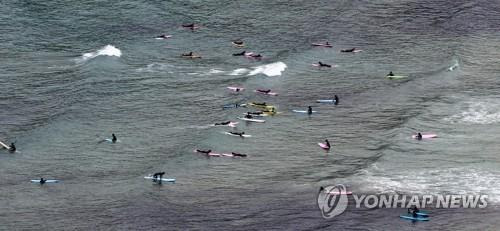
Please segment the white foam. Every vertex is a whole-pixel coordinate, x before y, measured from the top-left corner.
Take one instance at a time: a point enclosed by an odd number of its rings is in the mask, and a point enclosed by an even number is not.
[[[240,68],[235,70],[234,70],[230,73],[228,74],[231,75],[241,75],[249,72],[249,70],[244,68]]]
[[[456,62],[451,66],[448,68],[448,71],[452,71],[458,68],[459,66],[459,65],[458,61],[454,61]]]
[[[287,66],[285,63],[281,62],[275,62],[277,63],[273,63],[254,67],[254,70],[250,71],[251,72],[247,75],[252,75],[263,74],[267,76],[280,76],[282,73],[287,67]]]
[[[492,124],[500,122],[500,108],[498,105],[490,103],[486,103],[480,102],[482,103],[472,103],[467,110],[460,113],[444,119],[446,121],[453,123],[478,124]]]
[[[217,74],[225,72],[224,71],[216,69],[211,69],[209,72],[209,74]]]
[[[119,49],[111,45],[107,45],[94,52],[92,52],[86,53],[81,56],[80,61],[86,61],[90,59],[92,59],[99,56],[110,56],[121,57],[122,53]]]

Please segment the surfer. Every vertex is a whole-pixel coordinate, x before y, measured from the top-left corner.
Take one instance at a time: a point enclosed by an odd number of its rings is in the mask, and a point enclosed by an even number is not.
[[[258,59],[263,57],[262,56],[261,54],[257,54],[257,55],[252,53],[248,55],[250,57]]]
[[[193,23],[189,24],[183,24],[182,27],[189,28],[193,30],[197,28],[197,26]]]
[[[243,52],[231,54],[234,56],[244,56],[246,53],[246,51],[243,51]]]
[[[227,122],[216,123],[213,125],[217,125],[215,126],[220,125],[228,125],[232,122],[231,121],[227,121]]]
[[[413,215],[413,217],[417,217],[418,216],[417,212],[418,214],[419,210],[416,206],[411,207],[413,208],[408,208],[408,213]]]
[[[197,152],[207,154],[207,155],[211,153],[213,151],[209,149],[210,150],[203,151],[205,150],[200,150],[196,149]]]
[[[391,70],[390,73],[386,76],[394,76],[393,72]]]
[[[233,41],[234,44],[239,45],[243,45],[243,41],[239,40],[235,40],[237,41]]]
[[[112,142],[115,143],[117,142],[117,138],[113,132],[112,137]]]
[[[14,143],[13,142],[10,144],[9,151],[11,152],[15,152],[16,151],[16,147]]]
[[[163,34],[158,36],[155,38],[166,39],[171,37],[165,34]]]
[[[244,117],[248,119],[252,119],[253,117],[249,114],[251,113],[247,113]]]
[[[310,106],[308,106],[308,111],[307,112],[308,114],[312,114],[312,107]]]
[[[272,106],[270,110],[264,110],[263,112],[271,113],[275,113],[275,108],[273,107]]]
[[[354,52],[356,48],[351,48],[353,49],[346,49],[340,51],[342,52]]]
[[[329,142],[326,138],[325,141],[325,143],[329,149],[331,147]]]
[[[166,172],[156,172],[158,173],[154,173],[152,177],[156,179],[154,180],[159,179],[160,180],[160,183],[163,176],[165,173]],[[159,175],[159,178],[158,177]]]
[[[246,154],[242,154],[233,152],[231,152],[232,155],[236,157],[247,157],[247,155]]]
[[[318,62],[319,66],[322,67],[331,67],[331,65],[320,62]]]
[[[337,95],[334,95],[334,104],[337,105],[338,105],[339,101],[339,99]]]
[[[416,137],[417,140],[422,140],[422,138],[423,138],[421,133],[419,132]]]
[[[271,92],[271,89],[266,90],[258,89],[257,90],[257,91],[263,93],[267,94]]]
[[[187,57],[192,57],[193,56],[193,52],[188,52],[190,53],[183,53],[182,56]]]
[[[40,184],[43,184],[47,181],[43,178],[40,179]]]
[[[247,112],[247,114],[260,115],[264,113],[262,111],[258,111],[256,112]]]
[[[243,135],[246,133],[242,132],[230,132],[231,134],[236,135],[237,135],[243,138]]]

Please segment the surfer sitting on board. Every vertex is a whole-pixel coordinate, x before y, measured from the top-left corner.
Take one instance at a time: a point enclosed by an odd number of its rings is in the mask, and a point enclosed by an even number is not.
[[[233,152],[230,153],[234,156],[241,157],[246,157],[247,155],[246,154],[242,154]]]
[[[408,208],[408,212],[410,215],[410,213],[414,216],[412,217],[417,217],[418,215],[416,214],[420,211],[419,210],[416,206],[411,207],[413,208]]]
[[[117,142],[117,138],[113,132],[112,137],[112,142],[115,143]]]
[[[419,140],[423,140],[421,139],[423,138],[421,133],[418,133],[416,137],[418,141]]]
[[[197,152],[201,153],[208,154],[212,152],[212,150],[208,150],[204,151],[205,150],[200,150],[196,149]]]
[[[386,76],[394,76],[393,72],[391,70],[390,73]]]
[[[339,99],[337,95],[334,95],[334,104],[337,105],[339,103]]]
[[[16,150],[15,144],[13,143],[11,143],[9,149],[10,152],[15,152]]]
[[[234,56],[244,56],[246,53],[246,51],[243,51],[243,52],[231,54]]]
[[[258,92],[265,93],[267,94],[271,92],[271,90],[269,89],[267,90],[257,89]]]
[[[312,114],[312,107],[310,106],[308,106],[308,111],[307,112],[308,114]]]
[[[213,125],[228,125],[232,122],[230,121],[226,121],[228,122],[216,123]]]
[[[43,178],[40,179],[40,184],[43,184],[47,181]]]
[[[331,147],[329,142],[326,138],[325,141],[325,143],[329,149]]]
[[[156,172],[158,173],[154,173],[152,177],[155,179],[153,180],[155,180],[159,179],[161,183],[161,180],[163,176],[165,173],[166,172]]]
[[[241,136],[239,137],[244,137],[242,136],[246,133],[242,132],[230,132],[231,134]]]
[[[319,66],[322,67],[331,67],[331,65],[322,63],[323,62],[318,62]]]
[[[189,57],[193,56],[193,52],[188,52],[190,53],[185,53],[181,55],[185,57]]]

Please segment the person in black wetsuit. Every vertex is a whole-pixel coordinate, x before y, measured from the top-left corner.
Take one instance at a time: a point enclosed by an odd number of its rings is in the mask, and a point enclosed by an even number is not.
[[[163,34],[158,36],[155,38],[159,38],[166,39],[170,37],[164,34]]]
[[[247,157],[247,155],[246,154],[242,154],[233,152],[231,152],[232,155],[236,157]]]
[[[421,133],[419,132],[416,137],[417,140],[422,140],[422,138],[423,138]]]
[[[394,76],[393,72],[391,70],[390,73],[386,76]]]
[[[339,99],[337,95],[334,95],[334,104],[337,105],[338,105],[339,101]]]
[[[189,57],[193,56],[193,52],[188,52],[190,53],[185,53],[181,55],[184,57]]]
[[[318,62],[319,66],[322,67],[331,67],[331,65],[320,62]]]
[[[166,172],[156,172],[158,173],[154,173],[152,177],[155,179],[153,179],[154,181],[159,180],[158,182],[160,183],[163,181],[161,180],[163,176],[165,173]]]
[[[326,138],[325,141],[325,143],[329,149],[331,147],[329,142]]]
[[[244,43],[244,42],[240,40],[237,40],[232,42],[235,44],[238,45],[243,45]]]
[[[205,151],[204,150],[200,150],[196,149],[197,152],[206,154],[210,154],[212,151],[210,149]]]
[[[43,184],[47,181],[43,178],[40,179],[40,184]]]
[[[113,132],[112,137],[112,142],[115,143],[117,142],[117,138],[115,134]]]
[[[244,116],[244,118],[251,119],[254,117],[250,115],[252,114],[248,113]]]
[[[246,133],[242,132],[228,132],[234,135],[237,135],[243,138],[243,135]]]
[[[258,92],[265,93],[267,94],[271,92],[271,89],[266,90],[258,89],[257,90]]]
[[[419,210],[416,206],[411,207],[413,208],[408,208],[408,213],[413,215],[413,217],[417,217],[418,216],[417,212],[418,214]]]
[[[353,49],[346,49],[340,51],[342,52],[354,52],[356,48],[351,48]]]
[[[246,53],[246,51],[241,51],[243,52],[231,54],[234,56],[244,56]]]
[[[308,111],[307,112],[308,114],[312,114],[313,112],[312,111],[312,107],[310,106],[308,106]]]
[[[16,147],[14,143],[13,142],[10,144],[9,151],[11,152],[15,152],[16,151]]]
[[[213,125],[217,125],[215,126],[220,125],[228,125],[232,122],[231,121],[227,121],[227,122],[216,123]]]

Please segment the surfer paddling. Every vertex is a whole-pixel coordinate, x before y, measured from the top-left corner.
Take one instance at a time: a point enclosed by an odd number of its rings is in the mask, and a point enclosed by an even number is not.
[[[319,61],[318,64],[320,67],[330,67],[331,69],[331,65],[323,63]]]

